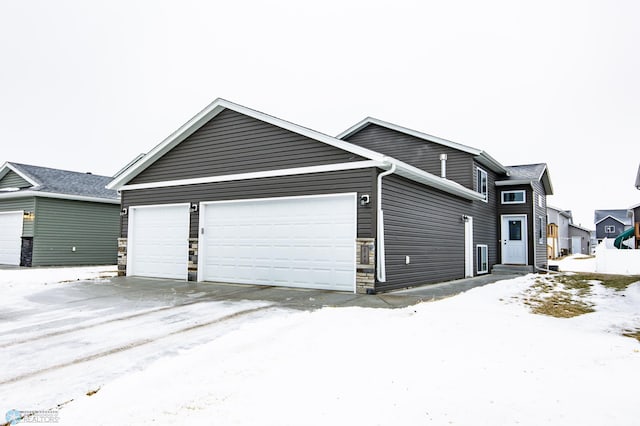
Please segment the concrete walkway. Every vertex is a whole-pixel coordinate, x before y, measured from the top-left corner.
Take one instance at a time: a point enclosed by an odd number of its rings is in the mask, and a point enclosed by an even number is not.
[[[127,289],[124,294],[132,292],[138,297],[159,297],[169,290],[175,298],[189,298],[194,294],[198,294],[198,300],[217,301],[240,301],[244,300],[259,301],[268,301],[280,306],[305,310],[312,310],[324,307],[347,307],[351,306],[375,308],[400,308],[426,301],[431,301],[453,296],[470,289],[498,281],[513,278],[513,275],[486,275],[472,278],[373,295],[366,295],[334,291],[237,284],[175,281],[160,279],[129,277],[119,277],[110,279],[113,285],[121,290]]]

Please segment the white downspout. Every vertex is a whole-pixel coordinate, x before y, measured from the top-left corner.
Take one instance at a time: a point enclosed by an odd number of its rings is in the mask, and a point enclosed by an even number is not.
[[[377,266],[377,280],[380,282],[386,282],[384,238],[384,222],[382,206],[382,178],[395,172],[396,168],[396,164],[392,163],[390,169],[378,175],[377,182],[377,239],[376,237],[377,247],[376,254],[377,258],[376,262]]]

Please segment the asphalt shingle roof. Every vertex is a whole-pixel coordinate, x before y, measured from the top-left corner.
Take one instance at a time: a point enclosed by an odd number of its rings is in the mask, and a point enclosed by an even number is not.
[[[507,166],[506,169],[508,170],[509,174],[508,180],[539,180],[546,167],[546,164],[542,163],[540,164],[519,165],[515,166]]]
[[[608,210],[594,210],[594,223],[597,223],[608,216],[610,216],[620,221],[625,225],[633,225],[631,218],[628,214],[628,209],[610,209]]]
[[[101,198],[113,200],[118,200],[118,195],[116,190],[105,189],[105,187],[112,179],[112,177],[49,168],[37,166],[15,163],[11,162],[10,164],[21,173],[38,183],[38,187],[24,188],[23,190],[78,196]]]

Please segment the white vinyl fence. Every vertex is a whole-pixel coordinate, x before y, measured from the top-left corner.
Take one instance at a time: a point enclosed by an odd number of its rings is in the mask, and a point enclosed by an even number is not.
[[[637,274],[640,275],[640,250],[625,250],[613,248],[608,248],[606,243],[602,242],[596,249],[596,272],[603,273],[633,275]]]

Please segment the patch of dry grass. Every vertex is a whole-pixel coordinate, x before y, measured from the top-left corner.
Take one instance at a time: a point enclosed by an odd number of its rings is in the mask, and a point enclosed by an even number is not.
[[[592,286],[597,282],[608,288],[618,291],[624,291],[630,284],[640,281],[640,276],[633,276],[587,273],[572,273],[566,274],[540,276],[528,291],[524,301],[530,308],[533,313],[562,318],[569,318],[588,313],[594,312],[594,305],[586,299],[591,293]]]

